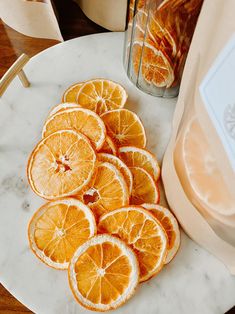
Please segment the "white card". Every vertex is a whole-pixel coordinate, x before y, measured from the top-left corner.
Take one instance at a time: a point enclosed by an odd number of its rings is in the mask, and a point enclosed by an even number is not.
[[[232,38],[221,52],[199,87],[201,96],[208,113],[223,144],[234,171],[235,173],[235,35]]]

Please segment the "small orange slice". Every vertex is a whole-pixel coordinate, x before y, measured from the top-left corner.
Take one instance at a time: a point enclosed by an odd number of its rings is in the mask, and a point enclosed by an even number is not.
[[[154,179],[156,181],[157,181],[160,175],[160,168],[158,162],[156,158],[152,153],[145,149],[141,149],[137,147],[131,146],[125,146],[119,148],[118,153],[119,158],[129,167],[138,167],[142,168],[148,172]]]
[[[124,242],[117,238],[104,233],[103,235],[98,235],[89,240],[76,251],[69,265],[69,274],[68,272],[70,286],[75,298],[81,305],[90,310],[99,311],[106,311],[117,308],[123,304],[133,295],[138,284],[139,276],[139,267],[138,262],[134,253]]]
[[[137,167],[130,167],[131,172],[133,177],[133,186],[130,201],[130,203],[135,205],[139,205],[145,202],[153,203],[157,203],[159,202],[160,194],[158,190],[157,186],[150,174],[145,170],[141,168]]]
[[[79,108],[80,106],[78,104],[70,102],[71,103],[62,103],[57,105],[53,107],[49,113],[48,118],[57,113],[65,110],[75,108]]]
[[[75,251],[79,247],[88,239],[96,234],[96,225],[94,217],[91,211],[87,206],[75,199],[69,198],[51,202],[50,202],[39,208],[33,216],[29,224],[28,231],[28,235],[31,249],[40,260],[47,264],[47,265],[57,269],[67,269],[69,262]]]
[[[103,153],[106,153],[116,155],[117,153],[117,149],[113,141],[110,137],[106,135],[106,138],[104,143],[102,147],[99,151]]]
[[[117,157],[110,154],[102,153],[100,153],[97,155],[98,161],[104,162],[108,162],[112,164],[120,171],[124,178],[126,182],[129,192],[129,194],[131,194],[133,181],[132,174],[130,170],[124,162],[123,162]]]
[[[112,81],[103,79],[97,79],[85,82],[79,91],[77,97],[77,102],[83,107],[94,111],[99,115],[107,111],[119,108],[121,108],[125,105],[127,98],[127,94],[124,88],[120,85]]]
[[[105,113],[101,116],[106,126],[108,135],[112,138],[116,146],[120,146],[131,145],[143,148],[146,144],[146,136],[144,128],[142,123],[137,115],[131,111],[126,109],[119,109],[113,110]]]
[[[79,91],[83,85],[84,83],[82,82],[80,83],[78,83],[74,84],[67,89],[64,93],[62,97],[62,102],[73,102],[77,103],[77,95]]]
[[[176,254],[179,248],[180,244],[180,232],[178,223],[176,219],[169,209],[163,207],[155,204],[142,204],[141,206],[150,211],[157,219],[161,224],[166,232],[168,239],[168,243],[167,254],[165,262],[165,264],[169,263],[174,257]]]
[[[55,132],[59,130],[67,129],[71,129],[75,131],[81,132],[83,134],[88,137],[88,138],[96,149],[101,148],[105,140],[106,135],[106,131],[105,126],[101,118],[97,114],[90,110],[82,108],[74,108],[70,109],[57,113],[50,117],[46,122],[43,128],[42,136],[46,137]]]
[[[85,204],[86,204],[90,207],[97,218],[101,215],[107,212],[112,210],[129,204],[129,194],[127,185],[120,171],[114,166],[108,162],[104,162],[99,164],[96,169],[96,173],[95,178],[91,182],[88,189],[82,194],[82,198]]]
[[[147,280],[158,273],[163,267],[167,251],[167,236],[163,228],[157,220],[151,213],[139,206],[131,206],[118,209],[106,214],[101,217],[98,226],[98,232],[106,232],[119,237],[127,243],[135,252],[140,265],[140,282]]]
[[[27,172],[29,182],[34,192],[40,196],[47,199],[54,199],[72,195],[81,190],[84,186],[88,184],[92,177],[95,171],[96,155],[88,139],[80,133],[75,132],[71,130],[62,130],[56,132],[41,140],[37,145],[29,158]]]
[[[133,52],[133,65],[135,73],[138,74],[140,69],[142,77],[150,84],[153,84],[158,87],[170,87],[174,81],[174,72],[173,67],[170,60],[163,52],[164,51],[159,50],[153,46],[146,42],[144,47],[142,41],[135,41],[133,45],[132,54]],[[141,68],[140,65],[140,60],[141,62]]]

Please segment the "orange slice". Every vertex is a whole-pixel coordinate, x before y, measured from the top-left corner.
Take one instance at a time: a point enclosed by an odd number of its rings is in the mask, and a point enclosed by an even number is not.
[[[80,133],[75,132],[71,130],[62,130],[56,132],[41,140],[37,145],[29,158],[27,172],[29,182],[35,193],[44,198],[49,199],[53,199],[75,194],[88,184],[92,177],[95,169],[96,155],[88,139]]]
[[[106,311],[117,308],[127,301],[134,293],[138,284],[139,276],[139,267],[138,262],[134,253],[124,242],[117,238],[106,234],[98,235],[89,240],[76,251],[69,265],[69,274],[68,272],[70,286],[76,300],[84,307],[96,311]]]
[[[138,167],[142,168],[148,172],[154,179],[156,181],[157,181],[160,175],[160,168],[158,162],[156,158],[152,153],[145,149],[141,149],[137,147],[131,146],[125,146],[119,148],[118,153],[119,158],[129,167]]]
[[[197,118],[194,116],[188,123],[179,137],[174,154],[174,158],[177,172],[180,180],[184,186],[185,192],[188,196],[202,213],[206,210],[211,215],[215,216],[216,215],[229,216],[235,214],[235,193],[233,193],[226,187],[226,183],[222,173],[221,165],[219,164],[216,157],[210,148],[210,144],[203,131]]]
[[[64,93],[62,97],[62,102],[73,102],[77,103],[77,95],[79,91],[83,85],[84,83],[82,82],[80,83],[78,83],[74,84],[67,89]]]
[[[155,11],[154,14],[152,12],[150,15],[147,28],[148,30],[148,35],[155,45],[156,49],[158,47],[165,51],[169,52],[172,56],[172,57],[176,56],[177,52],[176,35],[175,30],[173,33],[173,28],[171,22],[168,26],[166,19],[164,22],[164,17],[159,11]],[[165,17],[169,20],[168,16]],[[169,30],[171,29],[172,31]]]
[[[57,269],[67,269],[69,262],[75,251],[79,247],[88,239],[96,234],[96,225],[94,217],[91,211],[87,206],[75,199],[69,198],[51,202],[50,202],[39,208],[33,216],[29,224],[28,231],[28,235],[31,249],[39,259],[48,265]]]
[[[120,171],[114,166],[107,162],[103,162],[105,163],[101,163],[97,166],[95,179],[89,184],[89,187],[86,191],[82,196],[84,203],[90,207],[97,218],[101,215],[107,212],[112,210],[129,204],[129,194],[127,185]]]
[[[71,129],[75,131],[78,131],[88,137],[88,138],[96,149],[101,148],[105,140],[106,135],[106,131],[105,126],[101,118],[97,114],[90,110],[82,108],[74,108],[70,109],[57,113],[50,117],[46,122],[43,128],[42,136],[46,137],[55,132],[59,130],[67,129]]]
[[[145,202],[153,203],[157,203],[159,202],[160,194],[158,190],[157,186],[150,174],[145,170],[141,168],[137,167],[130,167],[131,172],[133,177],[133,186],[130,201],[131,204],[139,205]]]
[[[146,136],[144,128],[139,118],[136,114],[129,110],[125,109],[119,109],[113,110],[105,113],[101,116],[106,126],[108,135],[111,137],[117,147],[118,146],[133,145],[139,147],[145,147],[146,143]]]
[[[144,47],[142,41],[135,41],[133,47],[133,65],[135,73],[138,74],[140,68],[141,74],[143,77],[149,84],[153,84],[158,87],[170,87],[174,81],[174,72],[173,67],[170,60],[163,52],[164,51],[159,50],[145,41]],[[141,67],[139,66],[141,60]]]
[[[97,79],[85,82],[79,91],[77,97],[77,102],[83,107],[94,111],[99,115],[107,111],[119,108],[121,108],[125,105],[127,98],[127,94],[124,88],[120,85],[112,81],[103,79]]]
[[[100,148],[100,152],[105,153],[116,155],[117,153],[117,149],[112,139],[108,136],[107,135],[104,143],[101,149]]]
[[[149,279],[160,271],[163,267],[167,251],[167,236],[163,228],[157,220],[151,213],[139,206],[131,206],[118,209],[106,214],[101,217],[98,226],[98,232],[106,232],[118,236],[128,244],[135,252],[140,265],[140,280],[141,282]]]
[[[164,229],[167,235],[168,239],[167,255],[166,257],[165,264],[169,263],[174,257],[176,254],[179,248],[180,244],[180,232],[178,223],[176,219],[169,209],[163,207],[155,204],[142,204],[141,206],[150,211],[157,219],[160,222]]]
[[[130,170],[126,165],[124,162],[123,162],[117,157],[110,154],[103,153],[99,153],[97,156],[98,160],[102,162],[108,162],[112,164],[120,171],[124,178],[128,188],[129,192],[129,194],[131,194],[133,181],[132,176],[132,174]]]
[[[80,106],[78,104],[74,103],[70,102],[72,103],[62,103],[57,105],[53,107],[49,113],[48,118],[57,113],[68,109],[75,108],[79,108]]]

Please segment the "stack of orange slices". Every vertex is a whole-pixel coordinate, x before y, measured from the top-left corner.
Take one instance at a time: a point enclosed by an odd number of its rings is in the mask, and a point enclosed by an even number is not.
[[[35,212],[29,224],[28,233],[30,246],[35,255],[44,263],[56,269],[67,269],[70,287],[77,301],[86,308],[98,311],[107,311],[121,306],[133,295],[139,282],[145,281],[158,274],[165,264],[170,262],[175,255],[180,245],[180,233],[177,221],[169,209],[158,206],[160,195],[158,184],[160,173],[160,168],[156,157],[146,149],[146,135],[142,122],[136,114],[122,107],[126,104],[127,94],[124,88],[115,82],[103,79],[96,79],[73,85],[68,88],[62,98],[63,103],[52,108],[43,126],[42,139],[36,146],[30,156],[27,169],[28,180],[34,192],[41,197],[49,201]]]
[[[138,79],[141,78],[148,84],[158,88],[168,88],[177,86],[181,77],[184,65],[202,3],[202,0],[164,0],[151,2],[139,0],[137,1],[130,1],[128,18],[127,43],[128,47],[131,45],[131,49],[128,48],[128,59],[130,57],[133,72]],[[129,56],[129,50],[131,51]]]

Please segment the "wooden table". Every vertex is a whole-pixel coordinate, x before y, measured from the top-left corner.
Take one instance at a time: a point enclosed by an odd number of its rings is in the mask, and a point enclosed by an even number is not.
[[[31,57],[41,51],[58,43],[59,42],[55,40],[43,39],[39,39],[26,36],[19,33],[8,26],[0,19],[0,78],[22,53],[25,53]],[[64,40],[75,38],[81,36],[96,33],[104,32],[108,31],[89,20],[72,0],[54,0],[58,14],[60,27]],[[9,293],[0,283],[0,314],[15,314],[32,313]]]

